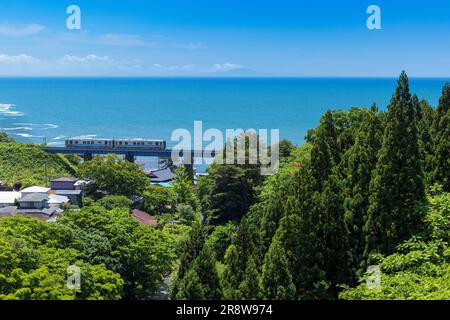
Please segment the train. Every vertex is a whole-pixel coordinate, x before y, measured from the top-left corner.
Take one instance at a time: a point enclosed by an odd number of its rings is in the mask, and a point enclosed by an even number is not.
[[[65,144],[66,148],[97,148],[120,149],[137,149],[156,150],[160,150],[162,151],[166,149],[166,140],[153,140],[143,139],[107,139],[85,138],[73,138],[71,139],[65,140]]]

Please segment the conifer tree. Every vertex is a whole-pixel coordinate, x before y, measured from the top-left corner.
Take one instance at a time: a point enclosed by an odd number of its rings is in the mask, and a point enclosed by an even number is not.
[[[423,203],[425,195],[420,153],[418,141],[416,111],[412,102],[407,75],[404,71],[400,77],[397,88],[390,104],[386,119],[386,125],[381,149],[370,187],[371,196],[367,222],[365,227],[366,237],[366,246],[365,250],[366,256],[374,251],[386,254],[392,253],[395,247],[399,242],[408,238],[420,228],[421,216],[418,206]]]
[[[333,115],[331,111],[327,111],[320,122],[311,152],[311,163],[313,171],[313,176],[315,179],[318,191],[322,191],[323,186],[331,173],[332,168],[339,162],[339,149],[337,139],[338,139],[336,130],[334,124]]]
[[[264,298],[275,300],[288,300],[295,299],[296,295],[295,285],[294,285],[291,274],[289,270],[287,257],[284,249],[278,241],[274,241],[271,245],[264,261],[262,277],[262,284],[264,292]]]
[[[183,243],[181,247],[180,264],[174,283],[170,291],[170,296],[173,300],[176,297],[180,288],[180,284],[187,273],[191,267],[191,265],[196,258],[198,256],[204,245],[206,234],[205,229],[201,221],[195,221],[193,224],[189,234],[189,239]],[[191,273],[190,277],[192,278],[195,276]]]
[[[341,181],[334,172],[326,183],[321,198],[319,220],[317,225],[318,231],[318,238],[322,241],[323,254],[324,258],[323,265],[323,269],[326,274],[326,281],[331,284],[330,292],[335,298],[340,291],[339,286],[343,284],[348,283],[352,276],[351,263],[351,250],[349,245],[348,232],[345,224],[343,204],[344,200],[341,183]]]
[[[346,227],[349,233],[349,242],[351,249],[351,254],[353,261],[353,268],[358,269],[362,260],[365,244],[365,237],[363,232],[363,228],[367,220],[367,212],[369,205],[369,200],[370,194],[369,189],[372,172],[375,168],[377,161],[377,155],[381,147],[383,131],[383,127],[376,105],[373,105],[370,112],[366,115],[356,136],[356,142],[344,155],[341,163],[338,168],[337,173],[343,181],[342,191],[344,198],[343,208],[345,212],[345,221]]]
[[[228,247],[228,248],[225,254],[224,262],[225,266],[222,276],[222,280],[223,294],[225,299],[238,299],[239,295],[238,290],[241,280],[240,278],[242,270],[239,268],[242,264],[239,260],[240,258],[236,246],[233,244]]]
[[[183,279],[180,284],[180,288],[175,298],[182,300],[185,299],[191,300],[195,299],[208,300],[217,300],[222,298],[222,291],[219,278],[216,267],[216,263],[211,250],[207,245],[203,249],[194,261],[191,268]]]
[[[439,104],[436,111],[436,117],[433,125],[434,141],[434,155],[432,163],[433,165],[433,172],[432,174],[434,182],[441,184],[446,192],[450,192],[450,84],[447,82],[443,89],[442,95],[439,101]]]
[[[320,220],[317,208],[320,203],[320,194],[313,190],[315,186],[311,184],[312,177],[310,168],[304,167],[296,173],[297,176],[296,183],[293,189],[293,196],[290,196],[285,206],[285,212],[282,218],[272,243],[279,242],[285,251],[288,262],[288,266],[297,292],[297,297],[301,299],[327,298],[328,286],[326,283],[326,275],[323,269],[325,254],[325,248],[324,239],[319,237],[318,225]]]
[[[239,289],[240,299],[249,300],[256,300],[262,298],[261,295],[262,290],[260,282],[260,277],[257,266],[253,257],[250,257],[247,264],[247,269],[246,267],[244,278],[240,285],[239,284]]]
[[[432,129],[434,118],[434,110],[429,103],[425,100],[420,101],[415,94],[413,97],[413,103],[417,111],[419,144],[421,155],[422,166],[424,171],[424,179],[429,187],[432,183],[432,172],[433,150],[433,144]]]

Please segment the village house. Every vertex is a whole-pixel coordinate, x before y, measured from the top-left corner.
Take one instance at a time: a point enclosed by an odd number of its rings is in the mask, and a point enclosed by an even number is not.
[[[11,206],[13,206],[17,203],[15,202],[20,199],[22,195],[20,192],[6,191],[0,191],[0,208]]]

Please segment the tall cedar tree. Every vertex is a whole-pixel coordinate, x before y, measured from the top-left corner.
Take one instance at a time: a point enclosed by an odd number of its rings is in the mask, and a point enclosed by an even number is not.
[[[176,296],[177,299],[182,300],[186,299],[191,300],[195,299],[200,300],[217,300],[222,298],[222,291],[218,274],[216,267],[216,261],[213,256],[212,251],[208,246],[204,246],[204,247],[193,263],[191,268],[183,279],[180,284],[180,288]]]
[[[181,247],[180,264],[176,277],[175,282],[172,286],[170,293],[170,296],[173,300],[177,295],[179,290],[180,284],[185,276],[189,270],[193,262],[201,251],[204,245],[206,236],[206,232],[204,226],[201,222],[197,221],[193,223],[193,224],[189,234],[189,238],[183,243]],[[192,278],[195,275],[191,275]]]
[[[313,175],[317,186],[317,190],[321,192],[326,181],[331,173],[332,169],[337,163],[339,159],[339,149],[337,140],[338,140],[337,134],[334,123],[332,111],[327,111],[321,119],[313,145],[311,152],[311,163],[313,170]]]
[[[295,299],[296,295],[295,286],[288,266],[288,262],[285,251],[281,244],[277,241],[273,241],[266,255],[263,267],[262,280],[262,284],[264,291],[264,296],[266,299],[279,300],[290,300]]]
[[[226,299],[237,299],[241,296],[238,291],[238,287],[244,280],[250,259],[254,259],[252,260],[260,266],[260,242],[257,227],[254,225],[249,223],[247,217],[244,217],[238,227],[233,243],[227,250],[225,260],[224,276],[222,280],[224,289],[224,294]]]
[[[434,118],[434,110],[430,104],[425,100],[420,101],[415,94],[413,97],[413,103],[417,112],[419,145],[421,154],[421,158],[425,181],[427,186],[430,186],[433,182],[432,174],[433,158],[433,146],[432,129]]]
[[[321,299],[328,298],[327,290],[329,286],[325,278],[327,276],[323,270],[325,255],[325,245],[323,238],[319,238],[319,212],[317,208],[320,202],[320,194],[313,190],[315,186],[311,185],[312,177],[309,167],[303,167],[296,173],[297,177],[293,190],[294,195],[288,198],[285,208],[285,211],[272,243],[279,242],[283,248],[287,257],[289,269],[295,285],[298,299]]]
[[[450,192],[450,84],[446,83],[436,111],[436,117],[433,125],[434,141],[433,177],[435,182],[441,184],[446,192]]]
[[[375,251],[385,254],[391,254],[398,243],[408,238],[420,228],[422,215],[418,207],[424,200],[425,196],[423,176],[417,130],[417,119],[409,88],[408,77],[404,71],[400,77],[396,91],[391,101],[387,115],[385,131],[382,145],[373,178],[370,185],[370,206],[368,212],[368,220],[365,227],[366,241],[365,255]]]
[[[262,290],[260,280],[260,274],[258,273],[258,269],[254,259],[251,256],[248,261],[247,266],[243,280],[239,286],[240,299],[250,300],[254,300],[261,299]]]
[[[351,253],[348,235],[348,231],[345,224],[343,204],[344,200],[342,189],[341,181],[336,173],[333,173],[325,184],[323,193],[321,195],[320,211],[318,217],[320,222],[317,224],[318,232],[318,237],[323,244],[322,248],[324,257],[323,268],[326,274],[326,280],[331,286],[329,291],[333,297],[337,297],[340,290],[340,285],[348,283],[352,277],[351,262]]]
[[[337,171],[343,182],[343,191],[344,201],[343,206],[345,213],[345,221],[346,227],[349,233],[349,239],[351,246],[351,253],[354,271],[359,268],[360,263],[363,261],[363,254],[365,246],[365,236],[363,232],[363,228],[367,220],[367,211],[369,207],[369,200],[370,194],[369,189],[372,173],[375,168],[377,161],[377,155],[381,147],[383,132],[383,127],[381,119],[377,112],[377,107],[373,105],[370,112],[365,117],[362,123],[361,129],[357,132],[355,144],[345,153]]]

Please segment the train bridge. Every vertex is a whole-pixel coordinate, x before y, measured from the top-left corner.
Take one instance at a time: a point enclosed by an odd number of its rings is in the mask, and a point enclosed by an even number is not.
[[[134,148],[120,148],[98,147],[93,146],[71,147],[60,147],[44,146],[42,149],[47,152],[53,154],[70,154],[81,155],[86,162],[92,159],[94,155],[116,154],[125,156],[125,159],[131,162],[134,162],[136,157],[155,157],[159,159],[170,159],[174,150],[170,149],[158,150],[150,150],[147,148],[132,147]],[[191,173],[193,172],[193,159],[203,157],[203,150],[192,150],[188,151],[180,150],[176,150],[175,153],[178,157],[183,159],[183,162],[187,171]],[[216,157],[216,151],[210,151],[211,157]]]

